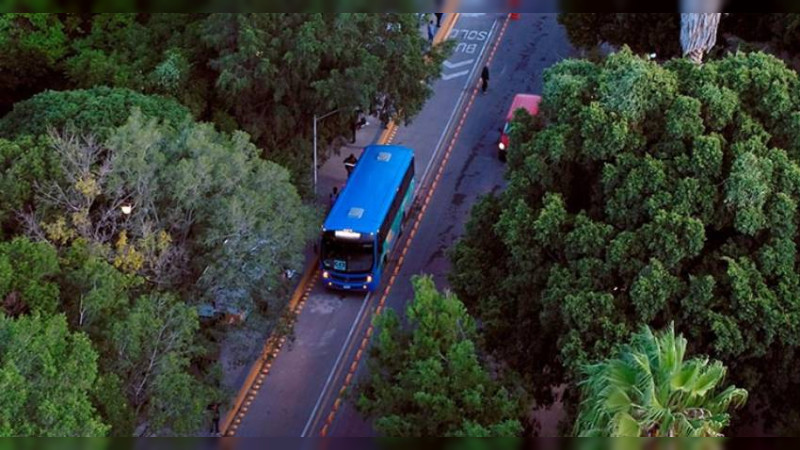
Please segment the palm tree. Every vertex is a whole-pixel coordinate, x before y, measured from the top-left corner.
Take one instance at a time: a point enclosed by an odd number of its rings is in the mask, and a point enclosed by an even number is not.
[[[581,436],[671,436],[694,437],[722,436],[721,432],[729,423],[728,409],[741,407],[747,401],[747,391],[730,386],[720,391],[719,386],[725,378],[726,369],[721,362],[698,357],[684,362],[687,341],[681,336],[675,337],[674,328],[672,324],[665,332],[656,337],[647,326],[633,336],[630,344],[623,347],[618,357],[584,367],[584,380],[580,383],[582,398],[579,415],[575,425],[575,434]]]
[[[715,45],[721,13],[716,12],[721,9],[722,0],[681,0],[681,43],[684,56],[698,64],[702,63],[703,56]]]

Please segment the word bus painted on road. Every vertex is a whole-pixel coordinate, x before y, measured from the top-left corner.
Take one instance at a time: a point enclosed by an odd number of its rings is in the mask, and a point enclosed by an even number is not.
[[[412,202],[415,185],[414,176],[414,155],[412,150],[401,146],[373,145],[365,148],[346,184],[323,224],[320,249],[320,260],[323,282],[329,288],[358,291],[372,291],[380,285],[382,272],[386,266],[391,249],[401,233],[404,222]]]

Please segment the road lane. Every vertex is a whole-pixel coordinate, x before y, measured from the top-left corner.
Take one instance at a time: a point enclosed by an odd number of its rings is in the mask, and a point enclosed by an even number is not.
[[[488,93],[476,97],[416,236],[411,244],[405,261],[387,299],[386,306],[402,312],[406,302],[413,294],[410,282],[411,276],[421,273],[432,274],[440,290],[448,286],[446,275],[450,269],[447,252],[462,233],[472,207],[479,197],[490,192],[500,192],[505,186],[505,165],[497,159],[496,144],[505,114],[515,94],[521,92],[542,93],[542,71],[563,58],[574,54],[563,29],[558,25],[554,14],[522,14],[520,20],[510,22],[491,65],[491,81]],[[375,436],[370,423],[364,420],[355,410],[349,391],[326,436]],[[366,365],[363,361],[358,368],[356,379],[366,373]],[[404,145],[408,136],[398,134],[397,143]]]
[[[363,296],[354,295],[348,296],[327,291],[317,283],[300,311],[294,326],[294,338],[288,342],[269,364],[268,375],[254,385],[256,392],[247,399],[243,416],[235,419],[235,435],[241,437],[268,436],[299,436],[319,422],[319,414],[311,413],[325,410],[338,394],[334,387],[340,384],[341,370],[351,365],[341,357],[352,331],[360,327],[357,321],[360,311],[365,307],[364,322],[368,323],[375,302],[371,300],[365,305]],[[467,78],[440,80],[434,87],[435,93],[411,125],[398,129],[398,135],[410,135],[408,145],[415,149],[416,169],[419,177],[423,167],[428,169],[439,144],[443,141],[448,124],[452,125],[452,111],[458,108]],[[495,26],[496,15],[459,19],[456,25],[488,32]],[[473,54],[461,55],[459,51],[449,62],[453,64],[462,64],[458,68],[470,67],[472,73],[479,61]],[[469,59],[476,59],[470,63],[463,63]],[[335,377],[335,383],[328,382]]]
[[[434,85],[435,94],[411,126],[400,128],[393,142],[415,149],[416,167],[420,189],[418,197],[425,195],[429,177],[438,166],[438,159],[461,111],[464,101],[472,91],[474,78],[466,78],[458,84],[444,78]],[[344,363],[332,368],[335,384],[320,394],[320,408],[314,408],[305,429],[305,435],[315,435],[329,423],[332,409],[336,409],[342,402],[340,394],[341,386],[348,383],[351,379],[359,358],[366,352],[364,335],[376,310],[381,308],[386,299],[376,294],[372,299],[366,314],[356,333],[357,339],[345,343],[345,353],[347,357]],[[504,16],[482,14],[458,20],[457,27],[482,32],[486,38],[481,40],[481,47],[476,52],[456,51],[448,61],[451,66],[470,67],[473,74],[483,62],[491,43],[491,38]],[[405,235],[392,258],[393,263],[405,257],[405,253],[400,253],[409,235]],[[445,117],[441,111],[450,111],[446,124],[442,122]],[[428,155],[432,149],[433,155],[427,161],[418,155]],[[409,221],[405,229],[413,229],[415,224]],[[394,264],[388,268],[387,275],[393,270]],[[465,34],[463,39],[470,40],[469,35]],[[419,174],[422,165],[426,168]],[[415,211],[411,213],[412,218],[416,215]],[[439,124],[438,128],[430,126]],[[416,201],[415,208],[420,204]]]

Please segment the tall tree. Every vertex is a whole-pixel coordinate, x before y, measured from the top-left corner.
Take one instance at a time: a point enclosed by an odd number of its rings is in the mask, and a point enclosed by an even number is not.
[[[465,237],[453,253],[453,288],[484,324],[488,347],[519,371],[531,377],[530,388],[541,405],[551,399],[546,389],[574,382],[582,364],[605,358],[643,323],[659,329],[673,320],[697,353],[710,355],[728,365],[733,382],[751,391],[755,404],[771,407],[737,412],[738,417],[758,410],[768,424],[778,425],[796,409],[797,378],[792,375],[800,345],[800,284],[797,262],[797,205],[800,200],[800,104],[795,93],[800,86],[799,76],[776,58],[761,53],[735,54],[700,65],[679,58],[662,66],[622,51],[597,64],[569,59],[546,71],[541,119],[509,149],[509,187],[497,200],[488,199],[476,208]],[[567,411],[577,406],[574,389],[565,389]]]
[[[68,52],[68,39],[62,23],[56,14],[35,14],[5,13],[0,16],[0,46],[4,49],[0,56],[0,116],[9,110],[13,103],[47,88],[55,88],[64,84],[58,77],[61,62]]]
[[[11,112],[0,119],[0,136],[9,139],[14,139],[25,135],[34,137],[47,134],[50,129],[62,132],[70,131],[80,135],[92,134],[102,140],[114,129],[125,124],[134,109],[138,109],[143,116],[170,122],[174,127],[191,118],[190,111],[174,100],[160,96],[146,95],[127,89],[102,86],[84,90],[48,91],[16,104]]]
[[[375,426],[382,435],[393,437],[455,436],[489,437],[516,436],[523,430],[518,419],[522,413],[521,399],[513,395],[492,378],[479,360],[474,342],[477,337],[474,322],[461,302],[451,293],[440,295],[430,277],[415,277],[412,281],[416,295],[406,311],[410,329],[403,328],[397,315],[391,309],[376,319],[378,329],[377,340],[370,357],[370,376],[365,384],[360,387],[359,409],[365,414],[375,419]]]
[[[57,254],[54,248],[45,243],[32,242],[25,237],[18,237],[8,242],[0,242],[0,299],[4,313],[14,317],[31,312],[38,313],[48,316],[56,312],[59,304],[59,287],[55,280],[60,268]]]
[[[699,357],[686,361],[687,340],[676,335],[672,323],[667,330],[657,335],[647,326],[631,338],[631,343],[623,347],[617,356],[583,368],[584,377],[580,383],[582,398],[579,415],[575,425],[575,434],[582,436],[633,437],[652,436],[685,437],[701,437],[720,436],[730,419],[728,409],[742,407],[747,400],[747,391],[732,386],[722,389],[721,384],[726,376],[726,369],[721,362]]]
[[[282,275],[285,269],[298,269],[302,247],[313,232],[313,214],[290,183],[288,172],[277,164],[258,158],[258,150],[243,132],[229,136],[219,133],[210,125],[185,122],[176,127],[148,119],[138,112],[123,126],[109,132],[105,141],[90,135],[84,138],[72,134],[52,135],[51,146],[61,165],[62,178],[44,181],[37,185],[38,198],[34,212],[25,216],[29,234],[65,248],[80,240],[106,247],[107,260],[125,273],[141,275],[155,288],[196,292],[198,297],[247,310],[258,308],[278,311],[284,298],[272,294],[285,285]],[[130,215],[122,211],[123,205],[131,207]]]
[[[194,344],[194,335],[199,327],[196,310],[171,296],[155,294],[138,298],[124,321],[112,325],[112,338],[115,358],[111,365],[123,381],[124,391],[138,417],[145,418],[145,435],[158,435],[164,433],[167,425],[171,434],[190,434],[202,426],[204,408],[208,403],[210,391],[188,373],[189,363],[199,350]]]
[[[90,400],[90,395],[97,377],[97,356],[88,338],[82,333],[73,333],[68,330],[65,318],[60,315],[45,317],[37,314],[13,319],[0,313],[0,409],[0,435],[6,437],[23,436],[79,437],[104,436],[108,429],[100,420]]]

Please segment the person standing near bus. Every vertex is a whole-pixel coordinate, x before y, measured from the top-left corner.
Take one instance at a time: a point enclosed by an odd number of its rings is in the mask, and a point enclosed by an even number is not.
[[[489,70],[488,65],[483,68],[481,75],[482,87],[482,92],[484,93],[486,92],[488,88],[489,76]]]
[[[344,161],[345,168],[347,172],[348,177],[348,179],[356,165],[358,160],[357,159],[352,152]]]
[[[338,187],[334,186],[330,195],[330,207],[331,209],[334,205],[338,197],[339,193]]]
[[[430,44],[432,44],[434,39],[435,33],[435,27],[434,22],[435,21],[431,20],[430,21],[427,28],[428,34],[428,39]]]

